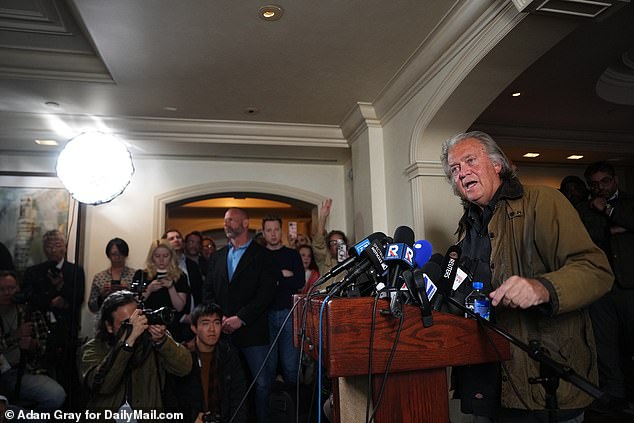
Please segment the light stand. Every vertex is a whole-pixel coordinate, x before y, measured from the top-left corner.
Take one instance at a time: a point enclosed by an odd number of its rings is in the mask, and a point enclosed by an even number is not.
[[[78,269],[83,242],[82,227],[86,204],[98,205],[111,201],[122,193],[128,185],[134,172],[134,168],[130,153],[125,145],[112,135],[99,132],[85,132],[71,139],[66,143],[57,160],[56,169],[58,177],[72,196],[76,199],[78,204],[76,225],[73,273],[71,277],[74,286],[70,328],[73,341],[78,340],[79,330],[80,310],[78,310],[77,297]],[[73,398],[73,380],[67,383],[69,403]],[[68,377],[73,377],[72,371]]]

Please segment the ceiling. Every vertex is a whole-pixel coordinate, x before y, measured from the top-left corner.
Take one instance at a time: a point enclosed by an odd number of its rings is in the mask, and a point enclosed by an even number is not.
[[[579,153],[585,156],[579,163],[590,163],[600,160],[609,160],[620,166],[634,166],[634,7],[630,4],[599,19],[582,21],[578,28],[547,52],[520,75],[498,96],[473,124],[473,129],[481,129],[494,134],[516,162],[527,162],[520,156],[529,151],[537,151],[542,154],[535,160],[544,163],[568,163],[566,156]],[[511,95],[517,92],[522,93],[518,98]]]
[[[0,151],[35,154],[56,154],[60,147],[36,146],[34,138],[64,141],[89,123],[127,135],[133,155],[290,161],[343,162],[351,153],[339,127],[358,102],[373,102],[421,46],[443,18],[462,2],[443,0],[364,0],[278,1],[285,11],[281,20],[269,22],[258,17],[259,1],[153,0],[0,0]],[[629,4],[606,18],[586,23],[531,66],[497,98],[473,125],[496,135],[516,162],[526,146],[539,147],[547,163],[566,163],[562,155],[570,151],[584,153],[586,160],[610,158],[608,153],[616,153],[622,164],[634,165],[634,95],[624,87],[633,83],[634,54],[622,56],[634,47],[633,7]],[[606,85],[604,92],[630,104],[617,104],[597,97],[595,88],[602,73],[611,65],[617,70],[607,80],[624,82],[621,87]],[[208,129],[222,127],[223,139],[209,140]],[[247,133],[234,134],[236,124],[248,123]],[[172,135],[184,126],[189,127],[186,139]],[[523,93],[518,99],[509,95],[517,90]]]

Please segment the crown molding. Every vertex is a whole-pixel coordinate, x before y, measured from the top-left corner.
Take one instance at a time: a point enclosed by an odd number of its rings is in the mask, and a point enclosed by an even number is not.
[[[489,123],[479,123],[470,128],[470,130],[479,130],[490,134],[501,144],[508,146],[524,146],[529,144],[533,147],[548,149],[570,143],[577,148],[593,151],[606,151],[632,153],[632,142],[631,133],[627,132],[607,131],[593,131],[564,128],[548,128],[509,126]]]
[[[27,139],[30,135],[46,136],[66,140],[80,133],[92,130],[98,130],[112,133],[130,142],[139,141],[166,141],[178,143],[192,143],[205,144],[224,143],[254,145],[292,146],[348,149],[349,146],[339,127],[334,125],[315,125],[286,123],[196,120],[132,117],[97,116],[63,114],[44,114],[5,112],[0,114],[0,123],[4,131],[0,132],[0,141],[3,132],[12,133],[16,131],[26,134]],[[67,128],[67,133],[55,136],[54,122],[61,123]]]
[[[501,11],[514,7],[503,2],[490,0],[482,1],[456,2],[454,6],[436,28],[421,44],[416,51],[384,88],[373,103],[379,117],[384,125],[393,117],[442,69],[472,41]]]
[[[351,146],[363,131],[371,127],[378,128],[382,128],[381,122],[378,118],[374,107],[371,103],[363,102],[358,102],[345,117],[341,125],[342,134],[348,141]]]
[[[425,176],[440,177],[445,178],[446,176],[440,162],[428,161],[416,161],[405,168],[405,173],[409,179],[407,180],[412,180],[420,176]]]
[[[56,80],[103,83],[114,83],[113,79],[94,47],[86,30],[72,12],[72,5],[63,0],[49,0],[45,1],[21,1],[3,2],[0,12],[0,64],[0,78],[39,80]]]

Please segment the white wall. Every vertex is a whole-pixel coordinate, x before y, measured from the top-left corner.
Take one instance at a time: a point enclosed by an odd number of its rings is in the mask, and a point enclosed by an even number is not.
[[[349,182],[344,165],[333,165],[227,162],[143,159],[134,159],[135,173],[131,182],[123,194],[107,204],[96,206],[87,206],[85,225],[84,267],[86,272],[86,294],[87,298],[93,275],[109,266],[104,247],[110,238],[117,236],[125,239],[130,246],[129,266],[137,268],[142,266],[151,241],[160,235],[162,228],[156,228],[157,198],[169,192],[186,191],[191,187],[203,184],[217,184],[226,181],[244,181],[248,186],[250,180],[256,187],[253,191],[287,195],[294,189],[311,192],[316,199],[334,198],[329,226],[348,230],[350,201]],[[53,172],[55,161],[45,157],[17,157],[13,160],[3,157],[3,170]],[[82,335],[92,336],[94,316],[83,306]],[[270,183],[271,189],[267,191],[260,191]],[[288,192],[282,188],[288,186]]]

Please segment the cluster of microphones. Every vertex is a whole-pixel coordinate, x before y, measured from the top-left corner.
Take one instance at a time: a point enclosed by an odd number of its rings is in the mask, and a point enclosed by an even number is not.
[[[339,282],[333,284],[318,293],[328,293],[329,297],[340,296],[366,296],[377,295],[390,301],[389,313],[398,318],[402,316],[404,303],[420,307],[424,328],[433,325],[432,310],[441,310],[458,314],[464,314],[457,308],[446,302],[451,297],[453,302],[463,304],[465,287],[470,287],[472,279],[470,272],[470,261],[466,258],[461,262],[461,248],[455,245],[450,247],[445,255],[432,253],[432,245],[426,240],[414,241],[414,232],[408,226],[401,226],[396,229],[393,237],[386,236],[383,232],[376,232],[368,236],[349,249],[349,259],[340,263],[320,278],[316,285],[320,285],[346,271],[345,277]]]

